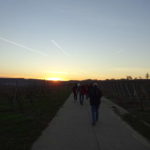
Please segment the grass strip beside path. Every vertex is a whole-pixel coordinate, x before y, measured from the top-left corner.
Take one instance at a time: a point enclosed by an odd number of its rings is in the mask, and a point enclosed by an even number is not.
[[[113,111],[118,115],[126,122],[135,130],[138,132],[150,141],[150,125],[144,121],[140,119],[140,118],[135,115],[135,113],[130,113],[130,112],[123,114],[122,114],[117,106],[113,106]]]
[[[135,116],[134,116],[130,113],[126,114],[125,114],[121,116],[123,119],[125,121],[137,131],[145,137],[150,141],[150,126],[148,124],[144,124],[146,123],[142,120],[141,120]]]
[[[34,102],[32,106],[27,105],[25,109],[27,110],[22,113],[18,112],[0,112],[0,150],[30,150],[33,143],[40,135],[44,128],[45,128],[55,115],[56,113],[68,97],[70,94],[70,89],[67,87],[62,87],[56,87],[44,96],[39,94],[39,96]]]

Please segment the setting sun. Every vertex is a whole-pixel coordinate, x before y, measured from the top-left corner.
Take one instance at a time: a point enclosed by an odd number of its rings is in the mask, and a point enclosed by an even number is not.
[[[62,79],[57,77],[51,77],[53,78],[49,78],[46,80],[57,81],[62,81]]]

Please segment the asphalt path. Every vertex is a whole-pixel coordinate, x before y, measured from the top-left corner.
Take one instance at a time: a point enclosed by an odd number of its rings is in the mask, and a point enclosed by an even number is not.
[[[33,145],[32,150],[150,150],[150,143],[143,137],[135,131],[128,125],[116,114],[114,112],[112,107],[114,104],[107,99],[103,97],[99,113],[100,115],[99,120],[95,126],[92,126],[91,121],[91,114],[89,102],[88,100],[85,100],[83,106],[80,105],[78,100],[75,104],[71,94],[70,96],[54,118],[49,124],[47,128],[43,132],[36,142]]]

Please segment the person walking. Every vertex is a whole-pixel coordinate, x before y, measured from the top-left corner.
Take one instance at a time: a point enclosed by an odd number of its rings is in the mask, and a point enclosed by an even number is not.
[[[97,83],[93,83],[89,88],[89,95],[91,108],[92,120],[92,125],[94,126],[98,120],[99,118],[99,109],[101,102],[102,93],[100,89],[101,88],[99,88]]]
[[[85,85],[85,93],[86,101],[89,97],[89,90],[88,92],[89,88],[89,85],[87,85],[89,84]]]
[[[83,85],[81,85],[79,91],[79,93],[80,97],[79,95],[80,105],[82,105],[84,104],[84,100],[85,90],[85,86]]]
[[[74,97],[74,102],[78,101],[77,100],[77,92],[78,88],[76,84],[75,84],[72,89]]]

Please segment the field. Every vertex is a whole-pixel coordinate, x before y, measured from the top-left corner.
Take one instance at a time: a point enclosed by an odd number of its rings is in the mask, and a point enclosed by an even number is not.
[[[37,138],[41,133],[41,132],[48,124],[55,115],[58,110],[65,101],[70,94],[70,88],[68,84],[64,83],[54,83],[46,81],[26,81],[25,84],[17,80],[12,82],[16,84],[11,84],[6,85],[2,84],[0,86],[0,150],[28,150],[31,148],[32,144]]]
[[[48,124],[65,101],[70,94],[71,90],[71,85],[77,82],[53,82],[38,80],[28,80],[20,79],[6,80],[2,79],[0,82],[0,150],[30,150],[33,143],[39,136],[43,130]],[[121,116],[124,120],[128,122],[131,126],[142,134],[150,140],[150,80],[109,80],[107,81],[99,81],[100,86],[104,95],[122,107],[126,109],[129,113]],[[83,82],[84,85],[87,82]]]
[[[105,96],[106,96],[115,103],[126,109],[129,113],[127,114],[121,115],[122,118],[131,125],[134,129],[138,131],[150,140],[150,80],[110,80],[106,81],[101,81],[100,84]]]

